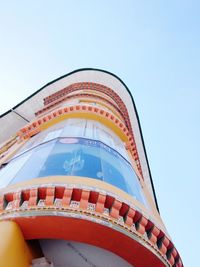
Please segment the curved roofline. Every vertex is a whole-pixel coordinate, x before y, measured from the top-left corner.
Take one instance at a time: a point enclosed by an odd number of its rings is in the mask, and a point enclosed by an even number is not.
[[[81,68],[76,70],[75,70],[59,77],[46,84],[29,96],[12,108],[4,113],[0,115],[0,118],[4,117],[6,115],[11,112],[25,102],[48,86],[66,77],[81,71],[97,71],[105,73],[110,75],[114,77],[122,83],[122,84],[126,89],[130,96],[132,101],[136,116],[138,122],[139,130],[141,137],[143,147],[149,173],[150,180],[156,205],[158,211],[159,213],[159,209],[157,200],[154,186],[150,168],[149,164],[143,136],[140,122],[138,114],[134,100],[132,95],[129,89],[123,81],[116,75],[108,71],[102,69],[94,68]]]

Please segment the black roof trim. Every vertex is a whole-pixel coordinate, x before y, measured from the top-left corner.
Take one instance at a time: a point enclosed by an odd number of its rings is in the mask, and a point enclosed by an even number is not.
[[[25,102],[38,93],[46,87],[52,84],[61,79],[81,71],[98,71],[106,73],[114,77],[121,82],[126,89],[130,96],[132,100],[133,105],[138,123],[140,133],[143,146],[146,160],[150,178],[152,188],[155,201],[158,212],[159,212],[159,209],[157,200],[154,186],[152,177],[148,160],[143,136],[140,122],[138,114],[134,100],[132,95],[129,89],[123,81],[116,75],[108,71],[100,69],[94,68],[81,68],[76,70],[75,70],[67,74],[63,75],[58,78],[57,78],[46,84],[28,97],[19,103],[11,109],[4,113],[0,115],[0,118],[4,117],[6,115],[11,112]]]

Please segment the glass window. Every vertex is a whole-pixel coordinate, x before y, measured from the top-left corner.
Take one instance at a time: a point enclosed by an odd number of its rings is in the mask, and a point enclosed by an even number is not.
[[[86,120],[82,119],[68,119],[65,123],[65,125],[61,135],[63,137],[84,137],[85,133],[86,125]]]
[[[11,182],[11,183],[15,183],[25,181],[30,179],[35,178],[42,176],[41,173],[44,170],[45,166],[44,164],[47,159],[48,159],[49,155],[55,144],[56,140],[54,140],[49,142],[48,142],[38,146],[29,152],[30,155],[26,163],[27,164],[22,165],[22,166],[15,176],[14,174],[12,181]],[[16,159],[15,159],[16,161],[18,160]]]
[[[18,153],[18,155],[23,152],[28,150],[38,145],[58,137],[79,137],[102,141],[104,143],[112,148],[116,150],[124,157],[129,160],[128,154],[125,148],[125,144],[123,142],[113,131],[102,124],[96,121],[92,120],[88,120],[80,118],[71,118],[73,119],[68,119],[56,124],[35,136],[30,139],[23,147]]]
[[[27,152],[23,155],[19,157],[16,159],[14,159],[0,171],[0,188],[6,187],[11,181],[13,178],[17,173],[23,166],[28,159],[29,159],[31,155],[32,154]]]
[[[60,136],[63,130],[64,129],[60,129],[58,130],[52,131],[47,134],[43,140],[43,142],[46,142],[54,139]]]
[[[145,204],[145,200],[137,177],[131,165],[119,153],[103,143],[99,141],[85,138],[67,138],[56,138],[43,144],[39,145],[20,156],[12,160],[0,173],[1,182],[0,185],[3,187],[10,183],[11,184],[39,177],[60,175],[67,176],[72,176],[87,177],[104,181],[117,187],[133,196],[136,199]]]

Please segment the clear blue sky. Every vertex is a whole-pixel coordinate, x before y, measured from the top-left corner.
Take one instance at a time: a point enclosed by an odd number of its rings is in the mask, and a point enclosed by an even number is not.
[[[199,230],[200,220],[199,197],[200,179],[199,175],[200,159],[199,155],[200,147],[200,50],[200,2],[191,0],[151,1],[106,0],[52,1],[48,0],[20,1],[1,1],[0,14],[0,114],[7,110],[48,82],[75,69],[86,67],[101,68],[112,72],[119,76],[127,85],[133,94],[139,114],[151,169],[161,214],[172,238],[181,255],[186,267],[197,267],[199,263]]]

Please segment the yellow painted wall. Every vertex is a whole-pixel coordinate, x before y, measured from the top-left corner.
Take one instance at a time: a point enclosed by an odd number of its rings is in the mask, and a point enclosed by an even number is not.
[[[106,126],[111,129],[119,136],[122,141],[128,141],[128,138],[124,132],[112,121],[106,118],[101,116],[98,114],[93,113],[86,111],[84,112],[80,111],[79,111],[71,113],[63,114],[42,124],[40,127],[40,129],[41,131],[46,129],[52,126],[57,123],[61,122],[63,120],[71,118],[84,118],[98,121]]]
[[[0,267],[29,267],[32,260],[32,255],[30,250],[27,245],[25,240],[19,227],[15,222],[9,221],[4,221],[0,222]]]

